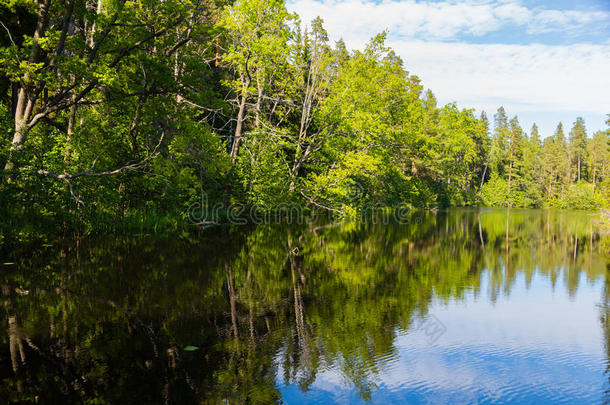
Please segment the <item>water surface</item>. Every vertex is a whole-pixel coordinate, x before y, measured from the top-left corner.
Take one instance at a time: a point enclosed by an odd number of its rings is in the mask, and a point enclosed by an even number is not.
[[[0,399],[26,403],[160,404],[165,403],[507,403],[603,403],[610,399],[608,365],[610,330],[610,290],[607,284],[608,257],[593,213],[522,210],[452,210],[447,212],[415,214],[407,224],[314,221],[304,224],[221,227],[175,235],[114,235],[110,237],[75,237],[39,244],[5,242],[0,255],[0,284],[2,291],[0,338]]]

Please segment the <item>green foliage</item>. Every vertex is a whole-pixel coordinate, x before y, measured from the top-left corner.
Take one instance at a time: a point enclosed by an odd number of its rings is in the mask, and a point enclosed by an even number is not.
[[[259,209],[265,210],[269,210],[281,204],[290,202],[291,195],[289,191],[289,176],[286,168],[284,151],[271,138],[260,137],[254,142],[250,142],[247,146],[247,154],[243,154],[239,163],[239,176],[243,181],[242,187],[246,192],[245,201]]]
[[[585,163],[587,148],[587,135],[584,120],[582,117],[578,117],[574,124],[569,136],[569,151],[572,165],[575,168],[573,176],[576,180],[580,182],[586,170]]]
[[[502,207],[507,206],[508,197],[507,186],[507,182],[502,178],[498,176],[493,176],[489,181],[484,184],[481,190],[480,195],[481,200],[484,206],[493,207]]]
[[[341,40],[332,48],[321,17],[303,26],[297,16],[288,12],[283,1],[244,0],[232,3],[171,0],[133,2],[101,1],[95,9],[78,2],[52,2],[48,10],[43,2],[7,0],[0,3],[0,17],[7,27],[0,31],[0,164],[6,170],[2,173],[0,214],[6,228],[35,226],[68,229],[134,222],[140,224],[143,217],[166,218],[169,224],[185,220],[190,206],[206,196],[210,204],[232,202],[268,210],[279,204],[295,204],[351,216],[371,206],[425,208],[482,204],[513,207],[574,206],[578,195],[588,196],[586,188],[575,183],[593,183],[595,188],[584,207],[598,207],[600,193],[608,201],[609,155],[607,131],[595,134],[588,142],[584,121],[578,117],[567,141],[561,123],[555,135],[542,141],[535,126],[530,137],[523,132],[516,117],[510,120],[502,107],[498,110],[491,138],[487,117],[451,104],[439,107],[431,90],[424,92],[418,77],[406,71],[400,58],[386,44],[386,32],[376,35],[362,50],[349,50]]]
[[[598,209],[608,205],[607,189],[604,181],[608,165],[608,139],[606,133],[598,132],[591,141],[587,140],[583,118],[577,119],[570,134],[570,144],[566,140],[562,124],[559,124],[554,135],[541,142],[537,126],[533,126],[529,138],[524,134],[518,124],[516,117],[507,124],[505,110],[501,108],[496,116],[496,128],[490,152],[491,180],[483,186],[480,196],[483,204],[491,206],[572,208],[577,209]]]
[[[548,201],[550,206],[559,208],[576,209],[593,210],[601,207],[606,206],[607,202],[601,192],[591,184],[584,182],[571,184],[567,188],[566,192],[555,200]]]

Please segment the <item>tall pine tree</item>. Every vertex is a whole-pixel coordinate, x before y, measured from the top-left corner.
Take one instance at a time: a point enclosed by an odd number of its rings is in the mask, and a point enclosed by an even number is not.
[[[572,167],[571,169],[572,177],[580,183],[587,150],[586,146],[587,142],[587,135],[584,120],[582,117],[578,117],[574,123],[569,135],[569,149]]]

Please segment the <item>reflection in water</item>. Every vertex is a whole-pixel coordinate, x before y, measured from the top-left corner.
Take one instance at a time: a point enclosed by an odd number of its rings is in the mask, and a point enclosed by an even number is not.
[[[2,251],[3,264],[0,275],[3,326],[0,330],[0,398],[40,404],[92,401],[96,403],[182,403],[357,402],[361,401],[418,403],[433,400],[444,402],[603,402],[607,396],[610,328],[610,287],[606,276],[607,262],[592,214],[580,212],[455,210],[449,212],[416,214],[409,225],[358,223],[312,223],[303,225],[220,228],[172,238],[153,236],[58,241],[52,245],[34,246],[5,245]],[[421,326],[422,320],[436,318],[447,331],[431,344]]]

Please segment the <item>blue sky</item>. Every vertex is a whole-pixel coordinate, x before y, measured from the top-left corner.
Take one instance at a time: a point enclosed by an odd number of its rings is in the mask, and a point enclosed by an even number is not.
[[[298,12],[304,24],[321,15],[332,40],[343,38],[350,48],[361,48],[375,34],[385,29],[389,32],[388,42],[404,60],[406,69],[420,77],[425,87],[433,90],[440,103],[456,102],[460,107],[486,111],[490,119],[501,104],[510,115],[517,115],[526,132],[536,121],[543,137],[551,135],[560,120],[568,130],[579,115],[585,119],[589,135],[598,130],[606,130],[606,114],[610,112],[610,0],[463,0],[407,0],[403,1],[333,0],[288,0],[288,10]]]

